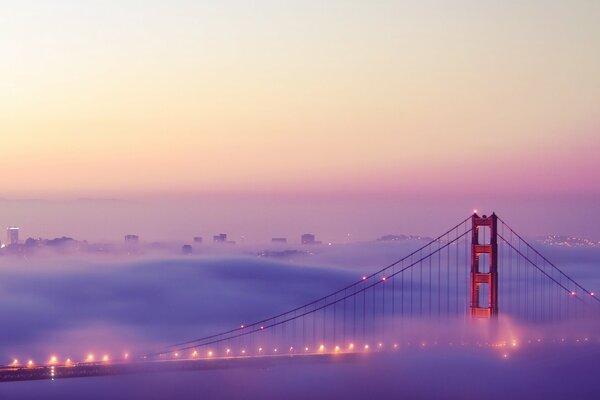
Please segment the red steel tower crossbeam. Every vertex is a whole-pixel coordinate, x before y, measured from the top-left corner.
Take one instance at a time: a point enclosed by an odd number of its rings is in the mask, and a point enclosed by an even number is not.
[[[494,213],[490,217],[484,216],[480,217],[475,213],[472,217],[472,235],[471,258],[470,289],[470,314],[471,318],[492,318],[498,316],[498,265],[497,242],[497,217]],[[489,227],[490,234],[489,243],[479,243],[480,239],[480,228]],[[480,302],[480,289],[482,285],[487,285],[488,289],[487,304],[483,305]],[[483,272],[480,268],[480,257],[486,254],[489,261],[488,272]]]

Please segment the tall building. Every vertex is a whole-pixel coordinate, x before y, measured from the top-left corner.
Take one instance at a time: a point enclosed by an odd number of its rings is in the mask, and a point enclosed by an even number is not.
[[[227,234],[221,233],[221,234],[213,236],[213,241],[217,243],[225,243],[227,240]]]
[[[317,239],[316,238],[314,234],[310,234],[306,233],[308,234],[303,234],[301,237],[301,243],[304,245],[320,244],[320,242],[315,240]]]
[[[17,227],[8,227],[7,230],[7,244],[10,245],[14,245],[18,244],[19,240],[19,228]]]
[[[128,234],[126,236],[125,234],[124,241],[127,243],[138,243],[139,241],[139,237],[138,235]]]

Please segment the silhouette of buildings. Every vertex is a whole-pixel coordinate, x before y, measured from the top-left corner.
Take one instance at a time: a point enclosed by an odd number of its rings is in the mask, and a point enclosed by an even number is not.
[[[287,243],[287,239],[285,238],[272,238],[272,243],[285,244]]]
[[[221,234],[213,236],[213,241],[216,243],[225,243],[227,240],[227,234],[221,233]]]
[[[309,245],[320,244],[321,242],[316,240],[316,238],[314,234],[310,234],[306,233],[308,234],[303,234],[301,237],[301,243],[304,245]]]
[[[139,243],[139,235],[127,234],[124,238],[125,243],[132,244]]]
[[[203,238],[198,236],[197,236],[193,238],[194,243],[198,243],[199,244],[203,242]]]
[[[19,241],[19,228],[17,227],[8,227],[7,230],[7,243],[9,246],[12,245],[17,245]]]

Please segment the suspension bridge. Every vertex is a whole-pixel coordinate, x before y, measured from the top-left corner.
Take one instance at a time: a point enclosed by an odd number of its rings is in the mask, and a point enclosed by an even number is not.
[[[569,321],[598,319],[600,315],[600,299],[563,271],[495,214],[480,216],[474,213],[439,236],[402,258],[333,292],[283,313],[207,336],[187,340],[141,354],[126,355],[118,360],[88,358],[79,362],[68,360],[61,362],[54,358],[42,365],[14,362],[0,368],[0,381],[52,379],[174,370],[194,370],[208,368],[226,368],[239,365],[269,365],[335,357],[353,357],[361,353],[396,349],[410,343],[426,321],[434,323],[442,331],[452,325],[468,329],[481,322],[493,329],[501,318],[509,318],[513,324],[533,324],[547,330]],[[516,339],[485,344],[491,346],[517,346]]]

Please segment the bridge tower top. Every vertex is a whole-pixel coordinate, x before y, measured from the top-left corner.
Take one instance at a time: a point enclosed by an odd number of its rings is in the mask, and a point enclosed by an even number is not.
[[[471,248],[470,296],[470,314],[471,318],[495,318],[498,314],[498,255],[497,226],[498,220],[495,212],[490,216],[479,216],[476,212],[471,217],[472,222],[471,235],[472,233]],[[487,302],[482,304],[481,300],[486,301],[480,294],[483,285],[487,286]],[[489,228],[489,235],[486,235],[486,228]],[[487,263],[481,263],[482,260],[487,260]]]

